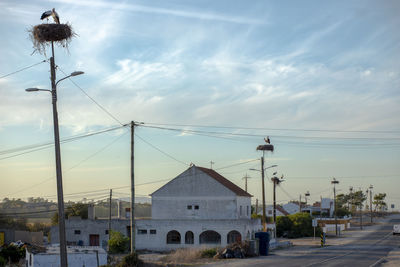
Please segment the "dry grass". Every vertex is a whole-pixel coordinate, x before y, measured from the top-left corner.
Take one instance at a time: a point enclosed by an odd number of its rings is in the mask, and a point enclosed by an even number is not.
[[[190,263],[194,262],[199,259],[201,259],[202,249],[177,249],[177,250],[168,255],[163,258],[162,259],[163,262],[174,263],[174,264],[183,263]]]

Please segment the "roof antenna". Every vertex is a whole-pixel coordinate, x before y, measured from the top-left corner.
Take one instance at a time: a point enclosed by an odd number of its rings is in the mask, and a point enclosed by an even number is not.
[[[214,169],[212,168],[213,164],[214,164],[216,163],[211,160],[210,163],[211,166],[210,169]]]

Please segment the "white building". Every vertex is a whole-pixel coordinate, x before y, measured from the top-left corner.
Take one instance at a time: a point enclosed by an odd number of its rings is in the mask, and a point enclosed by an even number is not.
[[[143,249],[164,251],[183,247],[204,246],[224,246],[238,240],[250,239],[256,231],[259,231],[262,227],[259,219],[251,220],[251,195],[222,176],[212,169],[198,167],[193,165],[175,178],[151,194],[152,202],[152,218],[135,220],[135,243],[136,249]],[[66,226],[67,240],[75,244],[88,245],[97,245],[106,246],[108,238],[108,220],[66,220]],[[112,229],[118,231],[130,237],[130,224],[128,219],[112,220]],[[52,227],[51,235],[52,243],[58,242],[58,227]]]
[[[99,247],[95,247],[91,246],[90,247],[76,246],[73,247],[69,246],[67,248],[67,260],[69,266],[76,266],[95,267],[107,264],[107,254],[105,250]],[[55,267],[60,266],[60,251],[59,246],[38,247],[32,246],[28,246],[26,249],[26,267],[48,267],[50,266]]]

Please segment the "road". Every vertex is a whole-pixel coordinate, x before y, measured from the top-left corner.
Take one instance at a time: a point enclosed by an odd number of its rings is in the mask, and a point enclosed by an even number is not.
[[[400,235],[393,236],[392,231],[393,224],[400,224],[400,216],[396,216],[376,227],[372,227],[366,231],[365,235],[355,238],[350,237],[350,242],[339,245],[329,246],[322,248],[315,246],[296,246],[281,250],[271,252],[269,256],[237,260],[226,260],[206,266],[227,266],[231,267],[252,266],[258,267],[267,266],[342,266],[384,266],[388,253],[395,249],[399,251],[400,245]]]

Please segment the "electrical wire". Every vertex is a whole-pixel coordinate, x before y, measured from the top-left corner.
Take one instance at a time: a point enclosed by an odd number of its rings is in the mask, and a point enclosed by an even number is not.
[[[269,135],[270,137],[292,139],[314,139],[345,140],[400,140],[400,137],[352,137],[320,136],[304,136],[284,135]],[[143,127],[166,130],[175,131],[194,134],[200,133],[205,134],[213,134],[237,136],[248,137],[264,137],[266,136],[261,134],[239,133],[211,131],[191,130],[187,129],[171,128],[155,126],[149,126],[145,124],[141,126]],[[367,144],[370,145],[372,144]]]
[[[43,63],[47,61],[45,60],[43,60],[39,62],[26,67],[22,68],[18,70],[7,74],[2,76],[0,76],[0,79],[7,77],[20,72],[33,67],[35,66]]]
[[[83,89],[69,77],[68,76],[68,80],[73,84],[80,90],[95,104],[103,111],[114,120],[120,124],[122,126],[124,125],[113,115],[105,108],[100,104],[92,97]],[[57,66],[64,75],[69,76],[58,66]]]
[[[2,160],[30,153],[49,148],[53,146],[54,146],[54,142],[49,142],[45,143],[26,146],[0,151],[0,155],[11,154],[21,151],[27,150],[27,151],[1,158],[0,159],[1,160]],[[116,127],[105,129],[95,132],[91,132],[80,135],[73,136],[65,138],[63,138],[60,142],[61,144],[78,140],[88,137],[108,132],[120,129],[126,126],[119,126],[117,127]]]
[[[333,130],[323,129],[308,129],[300,128],[296,129],[292,128],[276,128],[254,127],[232,126],[225,126],[207,125],[185,124],[179,124],[157,123],[149,122],[145,124],[151,125],[172,126],[186,127],[209,128],[231,129],[252,130],[257,130],[280,131],[292,131],[315,132],[325,132],[348,133],[400,133],[400,130],[345,130],[339,130],[331,129]]]
[[[188,166],[190,165],[180,160],[165,152],[149,142],[144,139],[135,133],[136,138],[137,137],[145,143],[161,153],[170,158],[176,161],[177,162],[182,164],[186,166]]]

